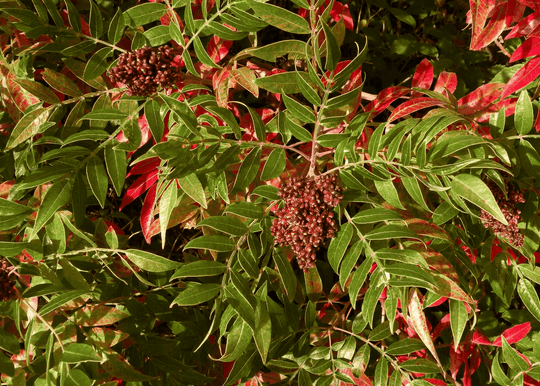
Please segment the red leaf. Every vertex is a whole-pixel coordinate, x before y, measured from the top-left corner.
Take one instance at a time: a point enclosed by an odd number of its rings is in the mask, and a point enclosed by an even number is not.
[[[444,71],[440,73],[435,86],[434,91],[438,92],[448,97],[448,92],[453,93],[457,86],[457,75],[454,73]]]
[[[530,321],[522,324],[512,327],[504,331],[501,336],[505,337],[509,344],[513,344],[518,342],[522,339],[528,334],[531,329]],[[493,343],[494,346],[502,347],[502,342],[501,337],[497,337]]]
[[[494,344],[486,337],[481,333],[477,331],[474,331],[473,336],[471,342],[477,344],[481,345],[485,345],[494,346]]]
[[[535,126],[536,130],[537,133],[540,132],[540,114],[537,114],[537,116],[534,123],[534,128]]]
[[[443,331],[447,328],[450,327],[450,314],[446,314],[440,321],[438,325],[432,330],[431,335],[431,339],[434,340],[438,337],[439,337],[442,332]]]
[[[463,386],[472,386],[471,383],[471,372],[467,361],[465,361],[465,367],[463,376],[462,380],[463,382]]]
[[[428,322],[422,308],[422,300],[420,299],[421,293],[415,288],[410,290],[409,298],[407,322],[414,330],[436,360],[439,363],[439,358],[429,331]]]
[[[416,69],[412,82],[411,87],[416,87],[426,89],[430,89],[433,79],[433,67],[431,63],[427,59],[423,59]]]
[[[540,55],[540,37],[531,37],[526,40],[515,50],[510,59],[509,63],[522,59],[534,56]]]
[[[532,378],[526,374],[524,374],[524,386],[540,386],[540,382]]]
[[[540,11],[535,13],[531,14],[526,17],[520,21],[518,23],[512,30],[507,36],[506,34],[505,40],[512,38],[524,36],[530,34],[536,27],[540,25]]]
[[[343,17],[345,28],[350,30],[354,30],[354,23],[351,14],[349,10],[348,4],[343,5],[340,1],[335,1],[331,11],[330,15],[334,21],[338,22]],[[325,2],[328,7],[330,1],[326,0]]]
[[[488,5],[486,1],[469,0],[472,26],[471,49],[475,46],[479,36],[482,32],[485,24],[487,20],[489,12]]]
[[[509,0],[508,5],[506,17],[506,27],[509,27],[515,23],[519,22],[522,18],[526,7],[521,3],[520,3],[516,0]]]
[[[213,86],[216,96],[216,100],[219,106],[222,107],[227,108],[228,99],[229,93],[229,88],[235,87],[236,81],[234,77],[231,72],[232,66],[228,65],[219,72],[215,72],[212,78]]]
[[[497,7],[487,26],[482,31],[482,32],[476,37],[474,46],[471,42],[471,50],[479,50],[493,42],[503,31],[505,27],[505,21],[507,10],[507,4],[508,3],[504,2]]]
[[[208,54],[213,60],[216,64],[220,61],[228,54],[229,50],[233,43],[233,41],[226,40],[222,39],[215,35],[211,39],[206,49]],[[227,27],[233,30],[235,30],[231,27]]]
[[[157,186],[155,183],[149,190],[145,197],[141,212],[140,222],[143,235],[147,243],[150,244],[151,240],[150,230],[154,217],[153,213],[156,199],[156,194]]]
[[[371,119],[377,115],[383,111],[393,102],[399,98],[405,95],[409,92],[409,89],[404,87],[398,86],[394,86],[383,90],[378,94],[377,98],[372,101],[367,105],[365,110],[371,112]]]
[[[154,170],[154,171],[147,174],[144,174],[137,178],[129,188],[128,188],[120,206],[119,210],[121,210],[127,205],[133,201],[151,187],[158,179],[158,170]]]
[[[504,85],[500,83],[489,83],[481,86],[462,98],[458,102],[459,112],[465,115],[471,115],[481,111],[498,99],[501,94]]]
[[[425,379],[423,380],[433,385],[438,386],[447,386],[446,382],[442,381],[443,380],[433,379]]]
[[[501,97],[503,99],[534,81],[540,73],[540,56],[532,59],[523,66],[509,81],[504,87]]]
[[[419,110],[430,107],[439,106],[443,106],[446,104],[439,100],[433,98],[425,97],[418,97],[405,102],[396,108],[389,117],[388,122],[391,122],[402,117],[410,114]]]
[[[536,0],[519,0],[521,3],[533,9],[534,11],[539,12],[540,12],[540,3]]]
[[[126,177],[126,178],[131,176],[134,175],[149,173],[156,170],[160,163],[160,159],[156,157],[152,157],[152,158],[147,159],[137,163],[131,168]]]
[[[453,347],[450,348],[450,371],[453,379],[456,379],[457,375],[458,372],[464,360],[461,354],[461,346],[457,348],[457,350]]]

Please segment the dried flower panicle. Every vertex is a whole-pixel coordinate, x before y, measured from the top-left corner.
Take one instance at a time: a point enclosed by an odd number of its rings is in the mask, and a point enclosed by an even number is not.
[[[334,237],[337,227],[333,210],[340,202],[343,196],[343,189],[338,186],[336,175],[330,176],[326,175],[310,179],[303,177],[290,179],[279,188],[279,195],[284,201],[284,206],[276,212],[277,218],[273,222],[271,230],[277,244],[281,246],[286,245],[290,246],[296,255],[298,264],[304,271],[313,267],[316,259],[316,253],[325,240]]]
[[[8,263],[5,259],[0,262],[0,300],[8,301],[16,297],[16,291],[14,287],[15,283],[11,280],[9,276]]]
[[[524,235],[520,233],[519,229],[517,225],[520,219],[520,210],[516,208],[516,204],[525,202],[525,200],[522,193],[512,185],[507,186],[508,199],[506,199],[502,191],[497,187],[492,184],[488,184],[504,216],[508,223],[508,227],[483,210],[482,209],[480,217],[484,227],[492,229],[497,236],[505,239],[510,243],[518,248],[523,246],[524,239]]]
[[[126,85],[128,95],[147,96],[154,94],[159,86],[165,89],[174,87],[179,74],[178,67],[172,66],[175,56],[172,48],[168,46],[162,46],[158,48],[152,47],[143,47],[131,52],[122,53],[119,57],[117,64],[114,68],[110,70],[109,77],[112,82],[119,82]]]

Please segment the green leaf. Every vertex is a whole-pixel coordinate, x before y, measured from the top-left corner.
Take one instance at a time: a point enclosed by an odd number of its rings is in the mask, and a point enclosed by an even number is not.
[[[235,214],[243,217],[257,219],[263,217],[263,211],[261,207],[253,203],[249,202],[240,201],[230,205],[224,210],[224,214],[229,213]]]
[[[322,294],[323,290],[323,283],[316,266],[312,268],[308,268],[307,272],[304,272],[304,275],[306,287],[306,294],[309,300],[313,302],[317,302],[320,298]]]
[[[265,3],[261,3],[253,0],[248,0],[247,2],[252,8],[257,16],[267,23],[277,28],[287,32],[299,34],[309,34],[311,30],[307,21],[302,17],[292,12],[274,5]]]
[[[106,71],[108,67],[107,58],[113,55],[113,49],[109,47],[103,47],[94,54],[87,63],[84,70],[82,77],[84,81],[91,81],[95,79]],[[160,4],[158,3],[151,3],[154,4]]]
[[[64,386],[90,386],[92,385],[92,381],[82,370],[78,369],[71,369],[67,374],[66,378],[65,379]]]
[[[156,3],[150,2],[146,3],[140,4],[130,8],[123,13],[125,24],[134,27],[145,25],[158,20],[165,14],[167,9],[165,4],[161,3]]]
[[[400,201],[399,195],[391,179],[387,180],[380,181],[376,180],[374,182],[375,186],[378,192],[383,198],[384,200],[392,206],[399,209],[405,209]]]
[[[279,189],[274,186],[270,185],[259,185],[253,190],[252,195],[257,195],[273,201],[275,200],[279,200],[278,190]]]
[[[247,48],[235,56],[238,59],[251,56],[254,56],[260,59],[271,62],[275,62],[277,58],[287,55],[289,59],[305,59],[306,43],[299,40],[286,40],[265,45],[261,47]]]
[[[111,146],[105,147],[104,155],[107,171],[111,180],[113,186],[117,195],[121,196],[127,173],[127,163],[126,152],[123,150],[118,150]]]
[[[296,76],[297,76],[295,72],[286,72],[267,76],[256,79],[255,83],[257,86],[273,93],[279,93],[292,94],[301,92],[298,84],[296,80]],[[308,73],[300,72],[300,76],[303,76],[306,81],[308,81],[309,77]]]
[[[303,96],[311,103],[316,106],[320,106],[322,102],[320,97],[315,88],[311,85],[301,76],[299,72],[296,72],[296,78],[298,86]]]
[[[393,343],[387,348],[386,353],[390,355],[407,355],[417,351],[425,349],[425,346],[420,340],[411,338],[406,338]]]
[[[523,278],[519,280],[517,287],[517,291],[525,306],[531,313],[536,319],[540,321],[540,300],[536,291],[533,284],[528,280]]]
[[[0,198],[0,213],[4,216],[27,215],[32,212],[32,208],[27,206],[16,203],[4,198]]]
[[[304,142],[310,142],[312,139],[312,134],[308,130],[301,126],[295,123],[290,117],[291,113],[287,112],[284,116],[285,128],[287,130],[296,138]]]
[[[102,208],[106,207],[105,206],[105,202],[108,188],[108,178],[102,159],[94,155],[87,164],[86,171],[91,190]]]
[[[506,375],[502,369],[500,365],[499,356],[499,351],[497,351],[492,361],[491,370],[492,375],[494,380],[500,385],[508,385],[512,382],[511,381]]]
[[[285,169],[286,163],[286,153],[284,149],[280,148],[276,148],[271,152],[266,161],[262,171],[260,179],[263,181],[276,178],[282,174]]]
[[[356,264],[359,258],[364,246],[364,242],[361,240],[356,241],[347,252],[343,260],[339,269],[339,281],[342,288],[346,288],[346,283],[352,270]]]
[[[377,386],[387,386],[388,380],[388,362],[385,357],[380,357],[375,368],[374,381],[374,385]]]
[[[415,358],[417,359],[412,359],[404,361],[400,365],[401,368],[408,371],[418,373],[436,373],[440,372],[440,370],[436,363],[429,360],[420,358]]]
[[[75,364],[83,362],[102,362],[102,358],[91,345],[82,343],[70,343],[64,347],[62,358],[63,361],[67,363],[73,363]]]
[[[186,176],[178,178],[177,180],[180,187],[186,194],[196,202],[200,204],[203,208],[207,209],[207,204],[204,189],[197,175],[192,173]]]
[[[258,350],[261,356],[263,363],[266,363],[271,342],[272,326],[269,312],[267,306],[266,300],[262,296],[257,298],[257,305],[255,311],[255,328],[253,336]]]
[[[276,250],[274,250],[273,256],[281,278],[282,282],[284,286],[285,292],[289,300],[292,302],[295,296],[296,292],[296,287],[297,283],[295,274],[290,263],[285,255],[281,253]]]
[[[519,158],[526,173],[531,176],[536,177],[539,172],[540,174],[540,156],[536,150],[531,144],[531,143],[524,139],[520,139],[518,150]]]
[[[94,2],[90,0],[90,14],[89,25],[90,33],[95,39],[100,38],[103,33],[103,20],[101,14],[98,7]]]
[[[6,150],[9,150],[22,143],[40,132],[40,128],[47,119],[49,115],[50,109],[39,108],[24,115],[19,121],[13,129],[6,145]]]
[[[312,109],[310,109],[285,94],[282,95],[285,105],[292,115],[293,117],[298,119],[303,122],[310,123],[315,123],[316,117]]]
[[[177,270],[170,279],[171,280],[178,278],[191,277],[199,277],[214,276],[222,274],[226,271],[227,266],[221,262],[209,260],[201,260],[186,264]]]
[[[164,25],[159,25],[151,28],[144,32],[144,36],[148,41],[150,46],[154,47],[163,45],[170,41],[171,37],[169,32],[170,28]]]
[[[407,12],[401,9],[395,8],[389,8],[389,11],[399,20],[409,25],[414,28],[416,28],[416,21],[414,17]]]
[[[342,87],[349,79],[351,74],[355,71],[361,66],[365,59],[367,55],[368,42],[367,35],[366,37],[365,43],[362,49],[352,61],[343,69],[337,74],[335,75],[333,89],[336,90]]]
[[[183,249],[203,249],[210,250],[218,252],[229,252],[235,249],[236,243],[228,237],[216,235],[211,235],[209,236],[201,236],[191,240],[186,245]]]
[[[214,68],[221,69],[222,67],[216,64],[213,59],[209,56],[198,35],[193,38],[193,45],[197,58],[205,65]]]
[[[171,215],[176,204],[178,191],[176,181],[173,180],[166,189],[163,193],[159,202],[159,213],[160,229],[162,241],[162,249],[166,248],[165,247],[166,239],[166,232],[169,222]]]
[[[232,385],[242,378],[246,376],[252,368],[254,360],[259,353],[255,350],[248,350],[239,358],[235,361],[233,366],[227,378],[223,384],[223,386],[228,386]]]
[[[236,32],[219,23],[214,21],[210,21],[207,27],[210,32],[220,38],[227,40],[241,40],[247,36],[249,32]]]
[[[38,82],[32,80],[22,79],[16,79],[15,82],[20,86],[31,94],[37,97],[43,101],[52,105],[57,104],[55,103],[60,103],[60,100],[52,90]]]
[[[349,138],[350,137],[350,133],[343,133],[341,134],[324,134],[320,135],[317,139],[317,141],[321,146],[326,147],[330,147],[332,148],[338,146],[338,144],[344,140]]]
[[[337,236],[332,239],[328,248],[328,260],[335,273],[339,273],[338,269],[348,247],[353,235],[354,231],[354,227],[349,223],[345,223],[338,232]]]
[[[351,305],[356,309],[356,302],[358,294],[365,281],[370,270],[372,265],[373,261],[372,257],[367,257],[356,270],[353,275],[353,276],[349,285],[349,296],[351,300]]]
[[[2,352],[0,352],[0,373],[3,374],[7,375],[9,377],[14,377],[15,375],[15,369],[13,361],[7,356]],[[21,373],[20,372],[19,377],[23,376],[22,377],[24,382],[25,373]],[[15,384],[15,382],[12,383]]]
[[[388,386],[401,386],[402,384],[402,377],[400,372],[396,370],[391,374],[391,375],[389,378],[389,382]]]
[[[87,120],[100,120],[104,121],[117,120],[123,120],[127,118],[128,114],[117,109],[111,108],[102,108],[104,109],[95,110],[85,115],[80,119]]]
[[[460,174],[455,176],[450,186],[453,193],[473,203],[493,216],[497,220],[505,225],[509,225],[498,206],[496,201],[492,193],[485,183],[479,178],[470,174]]]
[[[109,41],[113,44],[117,44],[122,38],[124,29],[126,25],[124,16],[121,9],[118,7],[116,12],[109,25],[108,33],[108,37]]]
[[[240,236],[244,235],[248,231],[247,226],[237,219],[232,217],[224,216],[214,216],[201,220],[197,225],[197,227],[203,226],[207,226],[230,235],[235,236]]]
[[[60,52],[65,56],[70,57],[85,55],[94,51],[96,47],[96,43],[90,40],[86,40],[71,46],[69,46]],[[77,60],[76,63],[80,63]]]
[[[514,119],[516,129],[518,134],[523,135],[528,134],[532,130],[534,121],[534,113],[532,104],[527,90],[523,90],[520,94],[515,108]]]
[[[428,206],[423,195],[419,185],[418,180],[414,177],[401,177],[401,181],[406,190],[416,203],[418,204],[424,209],[430,212],[432,211]],[[439,225],[441,224],[436,224]]]
[[[257,147],[252,149],[242,162],[237,175],[232,191],[241,191],[247,188],[253,181],[257,175],[259,168],[260,164],[261,148]]]
[[[406,227],[398,225],[384,225],[371,231],[364,236],[368,240],[386,240],[394,238],[412,238],[419,239],[418,235],[413,231]]]
[[[409,314],[409,324],[415,331],[424,344],[429,350],[435,359],[439,361],[437,353],[427,324],[427,320],[422,308],[422,304],[419,297],[419,292],[417,288],[412,288],[409,293],[409,296],[407,310]],[[422,372],[426,373],[438,371],[438,367],[436,371],[428,371],[418,370],[418,372]],[[409,370],[413,371],[417,372],[414,370]]]
[[[132,262],[138,267],[146,271],[151,272],[165,272],[173,270],[177,268],[181,264],[152,253],[144,251],[132,249],[130,249],[125,252],[128,259]]]
[[[54,183],[47,191],[40,207],[39,207],[34,227],[30,233],[29,240],[31,241],[52,216],[64,205],[68,202],[71,194],[71,186],[68,180],[61,180]]]
[[[87,290],[89,286],[83,275],[73,266],[70,261],[63,257],[59,261],[59,262],[63,269],[65,279],[69,282],[74,289]],[[57,220],[62,224],[60,219]]]
[[[44,80],[53,88],[60,92],[73,97],[78,97],[83,95],[78,87],[70,78],[63,74],[52,70],[48,68],[44,68],[42,75]]]
[[[46,304],[40,309],[38,313],[40,316],[44,316],[69,302],[89,293],[89,290],[73,290],[66,292],[62,293],[54,297]]]
[[[337,40],[332,31],[325,22],[321,20],[321,24],[323,28],[326,40],[326,58],[325,69],[330,71],[334,71],[338,63],[341,56],[340,46]]]
[[[156,100],[152,99],[145,104],[144,109],[144,113],[154,140],[158,143],[160,142],[163,136],[164,130],[164,122],[160,114],[160,105]]]
[[[517,372],[524,372],[529,370],[529,366],[527,362],[520,356],[516,350],[512,348],[503,335],[501,335],[502,345],[502,358],[508,365],[511,369]]]
[[[430,274],[421,268],[411,264],[401,263],[397,263],[385,266],[384,270],[389,273],[398,276],[402,276],[420,280],[430,285],[435,285],[435,281]]]
[[[357,213],[352,219],[353,222],[359,224],[366,224],[379,222],[381,221],[402,220],[402,217],[395,211],[390,209],[380,208],[375,208],[371,209],[367,209]]]
[[[460,301],[452,299],[449,299],[450,317],[450,324],[454,341],[454,347],[458,347],[465,328],[467,324],[468,314],[465,305]]]
[[[16,355],[20,354],[20,350],[21,348],[19,342],[19,340],[14,335],[7,332],[2,328],[0,328],[0,348],[1,348],[6,351]]]
[[[62,18],[57,8],[57,2],[53,2],[53,0],[43,0],[43,4],[44,3],[56,26],[62,28],[64,27],[64,23]]]
[[[64,0],[65,3],[67,7],[68,12],[68,16],[69,22],[71,26],[76,32],[80,32],[82,27],[81,18],[79,13],[77,9],[70,0]]]

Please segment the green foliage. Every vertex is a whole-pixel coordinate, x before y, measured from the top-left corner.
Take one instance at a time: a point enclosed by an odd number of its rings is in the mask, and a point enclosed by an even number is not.
[[[383,0],[262,2],[258,1],[135,2],[35,0],[5,3],[1,8],[0,77],[0,372],[5,385],[190,385],[279,384],[318,385],[531,385],[540,382],[540,299],[538,295],[540,245],[539,198],[540,152],[537,78],[540,74],[538,37],[532,34],[539,10],[534,2],[394,1]],[[301,242],[315,260],[299,260],[291,248]],[[277,218],[285,222],[284,245],[276,245]],[[322,176],[337,177],[337,189],[318,186]],[[175,59],[162,66],[165,43]],[[470,10],[471,34],[463,29],[466,12]],[[143,93],[156,83],[158,92]],[[286,198],[298,205],[285,207]]]

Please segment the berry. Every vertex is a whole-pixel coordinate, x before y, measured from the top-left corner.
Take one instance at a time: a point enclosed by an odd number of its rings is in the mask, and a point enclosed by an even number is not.
[[[163,46],[158,48],[152,47],[143,47],[131,52],[122,53],[119,57],[117,64],[114,68],[110,70],[109,77],[112,83],[119,82],[125,84],[127,88],[127,95],[147,96],[151,95],[157,91],[158,85],[164,89],[169,88],[173,88],[178,77],[178,67],[172,65],[175,55],[172,48],[168,46]]]
[[[480,217],[484,227],[492,229],[495,234],[499,237],[505,239],[510,243],[518,248],[523,246],[524,239],[524,235],[520,233],[519,229],[517,225],[520,219],[520,210],[516,208],[516,204],[525,202],[523,195],[519,190],[510,185],[507,186],[508,198],[507,200],[500,189],[496,188],[493,184],[488,184],[504,216],[508,223],[508,227],[483,210],[482,209]]]
[[[325,175],[310,179],[303,177],[290,179],[281,186],[278,194],[284,201],[284,206],[276,212],[277,217],[272,224],[271,231],[275,239],[275,243],[280,246],[289,245],[295,253],[299,267],[305,271],[313,267],[316,259],[316,254],[326,239],[333,238],[337,229],[337,225],[333,210],[341,202],[343,189],[338,186],[336,175],[329,176]]]

